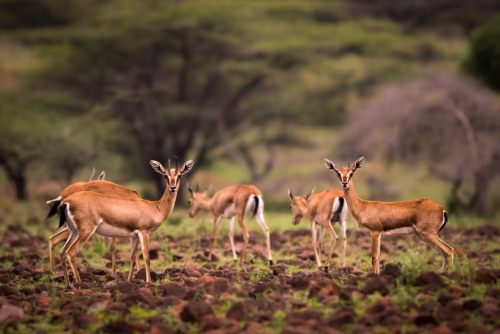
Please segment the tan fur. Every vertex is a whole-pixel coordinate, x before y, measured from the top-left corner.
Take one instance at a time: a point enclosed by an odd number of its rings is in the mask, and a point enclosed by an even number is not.
[[[443,223],[445,208],[427,198],[396,202],[389,202],[369,201],[360,199],[356,193],[352,179],[353,173],[364,165],[364,156],[356,161],[353,167],[342,167],[338,168],[329,159],[324,159],[326,167],[336,172],[342,185],[347,203],[350,211],[357,222],[359,228],[365,233],[370,233],[372,238],[372,264],[374,273],[379,273],[380,239],[384,235],[405,235],[414,233],[432,247],[438,250],[443,257],[441,272],[448,271],[453,262],[454,254],[454,249],[439,238],[438,233]]]
[[[335,221],[340,223],[343,241],[343,265],[345,268],[346,236],[346,225],[348,214],[343,215],[342,212],[334,216],[332,211],[335,200],[339,198],[344,198],[344,191],[332,189],[312,195],[313,189],[305,196],[294,196],[289,190],[289,195],[291,199],[292,221],[294,225],[298,224],[304,216],[311,221],[312,247],[314,251],[318,268],[321,267],[321,253],[323,246],[324,231],[328,231],[332,237],[332,243],[324,269],[328,270],[333,250],[338,238],[331,224]],[[316,224],[321,225],[321,230],[317,239],[316,235]],[[347,203],[343,204],[347,207]]]
[[[131,241],[130,269],[128,278],[130,282],[134,269],[134,261],[139,241],[141,246],[145,264],[147,282],[151,282],[149,254],[149,236],[167,219],[174,207],[181,176],[190,171],[194,163],[192,160],[186,162],[180,170],[176,169],[165,170],[161,164],[155,161],[151,161],[151,165],[159,173],[165,176],[167,186],[161,199],[157,201],[149,201],[141,199],[127,199],[98,193],[91,191],[83,191],[75,193],[67,198],[61,205],[66,205],[66,222],[71,233],[60,254],[67,286],[71,286],[65,261],[69,260],[76,282],[81,282],[76,265],[76,255],[79,250],[92,234],[96,233],[110,237],[129,237]]]
[[[137,192],[117,184],[108,181],[100,180],[99,181],[79,182],[73,184],[65,188],[58,197],[63,201],[72,194],[82,191],[93,191],[98,193],[105,194],[128,199],[141,199]],[[55,248],[57,244],[65,240],[67,240],[70,235],[70,231],[67,226],[66,226],[49,238],[49,252],[50,264],[52,273],[55,273]],[[110,250],[112,257],[112,275],[116,276],[116,240],[111,237],[110,244]],[[140,262],[138,254],[136,260],[137,267],[140,269]],[[56,200],[51,200],[46,203],[50,206]],[[57,212],[59,215],[59,208]]]
[[[259,197],[259,210],[255,217],[265,234],[268,256],[268,260],[272,262],[269,230],[264,220],[263,211],[263,201],[261,192],[254,185],[237,185],[224,188],[216,192],[212,198],[207,197],[209,191],[199,192],[195,192],[188,186],[188,190],[191,192],[189,216],[193,217],[202,209],[211,211],[214,217],[214,227],[211,236],[208,257],[211,259],[213,244],[219,223],[222,218],[230,218],[229,231],[229,236],[234,260],[236,260],[236,254],[234,246],[234,233],[233,229],[234,219],[235,215],[243,232],[244,244],[240,257],[240,263],[243,261],[248,243],[248,234],[245,222],[245,215],[250,198],[255,195]],[[230,212],[233,206],[234,204],[234,212]],[[252,210],[253,206],[248,209]]]

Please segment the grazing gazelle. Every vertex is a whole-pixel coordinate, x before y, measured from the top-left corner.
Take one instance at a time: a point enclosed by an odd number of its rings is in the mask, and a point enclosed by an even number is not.
[[[324,159],[325,166],[336,172],[344,189],[345,198],[352,214],[357,222],[358,226],[364,233],[371,234],[372,240],[372,264],[374,273],[379,273],[380,242],[381,236],[398,236],[415,234],[429,245],[439,251],[443,257],[441,273],[447,271],[453,263],[454,249],[439,238],[438,233],[446,224],[448,219],[447,213],[444,207],[427,198],[395,202],[387,202],[369,201],[360,199],[356,193],[352,179],[354,172],[363,166],[365,158],[361,157],[355,163],[353,167],[342,167],[338,168],[329,159]]]
[[[311,221],[312,244],[318,268],[321,268],[321,254],[325,229],[329,232],[332,237],[332,242],[325,266],[325,270],[327,273],[334,247],[338,238],[332,226],[332,222],[339,222],[341,232],[343,241],[343,256],[342,263],[345,268],[346,240],[346,225],[348,214],[348,208],[345,203],[343,191],[334,189],[321,192],[313,195],[314,189],[313,187],[304,197],[300,196],[294,196],[290,190],[287,191],[292,201],[290,206],[293,215],[292,222],[296,226],[304,216]],[[317,225],[321,227],[317,234]]]
[[[46,202],[49,207],[51,208],[46,218],[48,219],[58,213],[61,202],[74,193],[82,191],[93,191],[98,193],[110,195],[123,198],[134,199],[140,199],[138,193],[130,189],[114,183],[106,181],[104,181],[105,175],[104,171],[101,173],[97,181],[91,181],[95,170],[93,170],[88,182],[77,182],[67,187],[63,190],[58,198]],[[64,240],[67,240],[70,235],[70,231],[66,225],[65,227],[49,238],[49,250],[50,266],[52,273],[55,273],[55,249],[56,245]],[[110,250],[112,257],[112,276],[116,275],[116,238],[110,238]],[[137,254],[136,258],[136,262],[139,269],[140,269],[140,264],[139,257]]]
[[[210,210],[214,216],[214,227],[211,236],[208,257],[211,261],[212,249],[217,229],[221,219],[224,218],[229,218],[229,235],[234,261],[237,259],[234,243],[234,216],[236,216],[243,233],[244,244],[240,256],[240,263],[243,261],[249,237],[245,223],[245,214],[249,211],[253,209],[253,215],[264,232],[266,239],[267,253],[270,264],[273,264],[272,260],[269,229],[264,220],[264,203],[261,192],[254,185],[237,185],[224,188],[216,192],[212,198],[206,197],[210,191],[210,187],[201,192],[194,192],[188,184],[187,187],[191,195],[189,200],[190,208],[189,215],[192,219],[201,209]]]
[[[71,288],[66,262],[69,260],[76,282],[81,282],[80,276],[76,266],[76,254],[93,233],[108,237],[131,238],[130,270],[127,278],[130,282],[134,270],[135,258],[138,243],[140,242],[144,259],[146,274],[146,281],[151,282],[149,254],[149,238],[169,216],[173,209],[180,184],[181,177],[192,169],[194,161],[190,160],[186,162],[181,169],[176,168],[170,169],[170,159],[166,170],[158,161],[151,160],[150,162],[154,170],[164,176],[166,181],[166,188],[160,200],[156,201],[151,201],[140,199],[127,199],[98,193],[91,191],[83,191],[75,193],[64,200],[61,205],[61,222],[66,223],[70,231],[70,236],[60,253],[66,284]]]

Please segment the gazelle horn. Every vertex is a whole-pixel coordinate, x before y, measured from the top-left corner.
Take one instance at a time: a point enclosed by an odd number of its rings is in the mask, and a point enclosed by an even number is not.
[[[350,163],[348,161],[348,166],[350,169]]]
[[[168,165],[168,170],[170,170],[170,156],[169,154]]]
[[[178,159],[174,154],[174,156],[176,159],[176,170],[178,170]]]

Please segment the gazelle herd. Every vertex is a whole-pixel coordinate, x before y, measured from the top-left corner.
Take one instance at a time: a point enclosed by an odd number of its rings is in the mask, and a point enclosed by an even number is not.
[[[150,163],[154,170],[165,177],[166,188],[162,197],[157,201],[145,201],[133,190],[105,180],[103,173],[97,181],[92,181],[93,173],[87,182],[81,182],[70,185],[55,199],[47,202],[50,208],[48,218],[58,213],[60,217],[59,227],[66,226],[49,239],[50,261],[51,271],[55,271],[55,245],[66,239],[60,255],[66,286],[74,288],[70,282],[67,266],[69,261],[76,283],[81,281],[76,264],[76,254],[94,233],[111,238],[112,274],[116,275],[116,238],[129,238],[131,242],[129,282],[132,278],[135,264],[140,267],[137,249],[140,242],[146,273],[146,281],[151,282],[149,254],[149,238],[169,216],[173,209],[182,177],[193,168],[194,161],[189,160],[179,169],[177,163],[175,168],[170,168],[170,158],[166,169],[158,162],[151,159]],[[321,269],[321,256],[324,245],[324,236],[327,231],[332,239],[324,269],[328,271],[333,251],[338,238],[331,223],[339,222],[342,238],[342,268],[346,265],[345,259],[347,242],[346,233],[348,213],[351,213],[361,231],[372,236],[372,264],[374,273],[380,273],[380,237],[415,234],[443,256],[441,272],[448,271],[453,263],[454,249],[440,239],[438,233],[446,224],[448,218],[445,208],[427,198],[396,202],[367,201],[359,198],[354,188],[353,174],[363,166],[365,158],[361,157],[350,167],[336,167],[332,161],[324,159],[325,166],[337,174],[343,190],[332,189],[314,194],[314,187],[304,196],[295,196],[288,190],[291,201],[292,223],[296,226],[304,216],[311,222],[312,247],[317,267]],[[261,192],[254,185],[236,185],[221,189],[209,198],[210,187],[201,192],[195,191],[187,184],[190,206],[189,215],[192,219],[201,209],[212,211],[214,224],[208,251],[208,259],[211,260],[214,240],[220,221],[224,218],[229,219],[229,236],[233,258],[237,260],[234,239],[234,219],[235,215],[242,231],[244,243],[240,253],[240,263],[244,260],[249,237],[244,216],[250,211],[265,234],[268,262],[272,264],[270,233],[264,218],[264,200]]]

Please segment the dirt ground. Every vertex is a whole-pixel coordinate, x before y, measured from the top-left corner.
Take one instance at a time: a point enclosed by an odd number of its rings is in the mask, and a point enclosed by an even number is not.
[[[208,233],[196,238],[191,234],[176,236],[152,236],[151,254],[154,283],[144,283],[144,269],[137,272],[132,282],[126,282],[128,254],[124,249],[118,253],[119,273],[114,277],[110,275],[110,253],[103,254],[101,267],[91,266],[81,254],[77,257],[83,283],[75,284],[77,291],[65,289],[59,260],[55,276],[48,271],[47,239],[30,233],[20,225],[11,224],[0,238],[4,249],[0,257],[0,326],[4,332],[62,333],[66,332],[131,333],[288,333],[417,333],[421,332],[438,333],[464,332],[469,333],[500,333],[500,228],[486,225],[470,228],[446,227],[441,234],[442,238],[456,248],[457,257],[453,270],[447,274],[439,274],[441,257],[414,237],[382,241],[382,266],[380,276],[370,273],[370,238],[357,231],[350,231],[347,251],[349,255],[347,268],[338,268],[340,249],[337,243],[330,273],[318,271],[313,264],[309,229],[274,232],[271,239],[275,264],[270,267],[264,260],[264,239],[259,233],[251,231],[249,250],[250,255],[242,265],[233,263],[228,237],[222,234],[217,237],[213,262],[207,262]],[[239,236],[236,247],[239,252],[243,240]],[[93,247],[91,240],[86,247]]]

